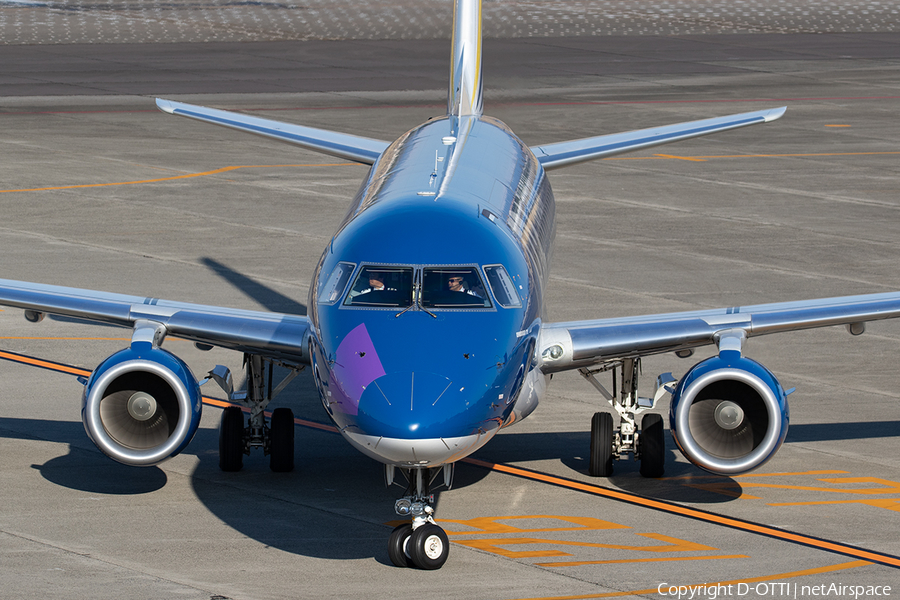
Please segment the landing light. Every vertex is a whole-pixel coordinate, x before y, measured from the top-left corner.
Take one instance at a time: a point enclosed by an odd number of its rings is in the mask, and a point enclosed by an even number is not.
[[[556,360],[562,357],[564,353],[564,349],[560,345],[556,344],[545,349],[542,355],[545,359]]]
[[[404,498],[396,501],[395,504],[395,511],[397,515],[404,516],[408,516],[410,513],[412,504],[410,500]]]

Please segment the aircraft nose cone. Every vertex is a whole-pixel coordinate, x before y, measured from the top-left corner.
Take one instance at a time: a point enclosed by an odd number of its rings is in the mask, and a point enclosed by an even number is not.
[[[460,386],[455,386],[449,378],[438,374],[426,372],[388,373],[374,380],[367,386],[360,398],[358,418],[360,427],[369,434],[406,439],[432,437],[442,437],[449,435],[447,427],[459,413],[465,410],[465,403],[460,400]]]

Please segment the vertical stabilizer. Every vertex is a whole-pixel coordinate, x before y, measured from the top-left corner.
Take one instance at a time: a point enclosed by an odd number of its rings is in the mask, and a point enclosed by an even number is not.
[[[452,43],[452,52],[450,68],[450,85],[448,99],[448,115],[461,117],[482,115],[482,74],[481,70],[482,54],[482,35],[481,0],[455,0],[453,18],[454,25]]]

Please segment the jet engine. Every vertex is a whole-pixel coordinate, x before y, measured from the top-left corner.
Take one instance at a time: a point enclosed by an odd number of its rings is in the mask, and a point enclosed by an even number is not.
[[[673,436],[681,452],[696,466],[716,474],[735,475],[755,469],[770,459],[783,443],[788,429],[789,414],[785,391],[773,374],[759,363],[741,356],[739,352],[722,352],[718,355],[694,365],[678,383],[672,394],[670,413],[670,425]]]
[[[181,452],[191,440],[199,425],[202,404],[198,383],[188,367],[181,359],[166,351],[148,344],[136,344],[111,356],[97,367],[85,385],[82,401],[82,418],[87,434],[100,450],[112,459],[128,465],[147,466],[155,465]]]

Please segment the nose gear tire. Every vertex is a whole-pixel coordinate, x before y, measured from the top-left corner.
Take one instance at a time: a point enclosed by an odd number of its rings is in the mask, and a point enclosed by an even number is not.
[[[449,541],[445,532],[439,527],[430,523],[421,526],[412,532],[408,545],[413,564],[417,567],[424,570],[432,570],[439,569],[447,560],[449,553]]]
[[[412,528],[411,524],[408,523],[397,526],[393,531],[389,539],[388,552],[391,562],[398,567],[413,567],[414,565],[408,552],[409,548],[409,542],[412,532]]]

